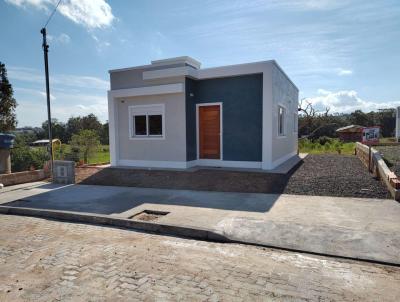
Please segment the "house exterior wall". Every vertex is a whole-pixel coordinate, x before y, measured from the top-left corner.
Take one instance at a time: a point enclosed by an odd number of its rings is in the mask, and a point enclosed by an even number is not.
[[[222,104],[222,158],[226,161],[249,161],[262,162],[262,82],[263,78],[262,74],[247,75],[203,80],[196,80],[186,79],[186,140],[187,160],[189,161],[197,159],[197,152],[196,137],[197,133],[196,124],[196,104],[217,102]]]
[[[133,97],[116,100],[117,104],[117,114],[118,148],[119,152],[118,156],[120,164],[129,164],[129,161],[167,161],[182,162],[186,161],[186,138],[185,115],[185,98],[183,93],[178,94],[158,95]],[[149,138],[137,139],[131,139],[129,131],[129,106],[136,105],[148,105],[151,104],[165,104],[165,110],[164,116],[165,120],[165,128],[164,139],[153,139]]]
[[[298,90],[280,69],[277,65],[273,65],[272,72],[272,96],[273,102],[271,108],[273,112],[272,135],[271,146],[272,144],[272,161],[274,167],[297,153],[298,145],[298,133],[294,131],[295,127],[295,123],[297,123],[298,103]],[[284,136],[278,136],[278,106],[280,105],[286,109],[286,117],[285,124],[286,130]]]
[[[232,167],[272,169],[297,153],[297,133],[294,133],[294,113],[297,113],[298,97],[298,90],[274,60],[261,62],[202,69],[196,69],[186,64],[149,65],[110,71],[110,79],[111,89],[108,93],[111,162],[112,166],[121,165],[175,168],[186,168],[195,165],[206,165]],[[197,140],[196,105],[206,103],[222,103],[222,160],[197,160]],[[129,105],[164,104],[165,139],[130,139]],[[286,137],[278,137],[278,104],[286,107]],[[151,73],[142,73],[146,71],[156,71]]]

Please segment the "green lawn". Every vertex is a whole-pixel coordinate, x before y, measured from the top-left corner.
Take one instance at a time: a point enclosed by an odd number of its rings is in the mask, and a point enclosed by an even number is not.
[[[307,139],[299,139],[299,153],[320,154],[337,154],[350,155],[354,155],[355,143],[349,142],[351,143],[343,143],[336,139],[330,139],[326,142],[322,142],[318,141],[313,142]]]
[[[101,145],[94,154],[90,155],[88,159],[88,163],[90,164],[109,163],[110,161],[109,146],[107,145]],[[62,144],[61,149],[61,151],[57,146],[54,151],[54,155],[55,159],[67,159],[68,156],[71,152],[71,146],[67,144]],[[83,160],[83,156],[79,156],[79,160]]]

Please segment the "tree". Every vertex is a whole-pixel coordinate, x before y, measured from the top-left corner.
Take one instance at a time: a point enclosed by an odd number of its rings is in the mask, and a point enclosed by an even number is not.
[[[71,117],[68,121],[66,127],[67,136],[68,140],[72,138],[72,135],[77,133],[82,130],[91,130],[95,131],[98,135],[98,136],[102,137],[103,126],[99,121],[97,117],[93,114],[89,114],[89,115],[81,117],[80,116],[76,117]]]
[[[55,118],[53,118],[51,122],[52,128],[52,135],[53,139],[59,139],[64,143],[68,141],[67,133],[66,129],[66,125],[64,123],[60,122]],[[46,121],[42,123],[42,127],[47,138],[48,132],[48,121]]]
[[[13,91],[12,86],[9,82],[7,76],[7,72],[6,68],[4,64],[0,62],[0,132],[6,132],[12,130],[14,130],[17,124],[15,110],[17,103],[13,96]]]
[[[100,144],[98,135],[95,131],[91,130],[82,130],[77,134],[73,134],[70,143],[72,149],[78,149],[83,156],[85,164],[86,163],[88,162],[89,155],[90,156],[95,152],[96,152]]]
[[[108,120],[106,123],[102,125],[102,130],[100,136],[100,140],[101,144],[106,145],[110,144],[109,143],[109,125]]]
[[[350,119],[351,123],[355,125],[366,126],[370,126],[371,121],[368,115],[360,110],[356,110],[350,114]]]

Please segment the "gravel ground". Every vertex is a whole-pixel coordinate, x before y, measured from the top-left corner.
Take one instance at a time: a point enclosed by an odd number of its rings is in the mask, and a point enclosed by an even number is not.
[[[385,186],[378,180],[374,179],[357,157],[340,155],[308,155],[300,165],[295,168],[287,175],[257,172],[241,172],[235,171],[202,169],[194,172],[182,171],[104,168],[77,168],[77,182],[84,184],[130,186],[156,188],[183,189],[229,192],[274,193],[332,196],[378,198],[391,198]]]
[[[389,167],[391,171],[393,171],[396,175],[400,176],[400,146],[377,146],[373,148],[375,148],[380,152],[383,157],[389,161],[389,162],[393,165]]]
[[[290,177],[284,192],[290,194],[336,196],[351,197],[386,198],[391,198],[384,184],[380,181],[374,178],[369,174],[367,169],[356,156],[334,155],[309,155],[305,158],[303,163]]]

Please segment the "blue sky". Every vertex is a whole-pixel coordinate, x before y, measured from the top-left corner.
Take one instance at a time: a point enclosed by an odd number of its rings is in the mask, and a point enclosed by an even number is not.
[[[184,55],[188,55],[202,62],[202,67],[209,67],[273,59],[279,63],[300,89],[300,98],[307,98],[318,108],[330,107],[331,112],[347,112],[357,109],[366,111],[400,105],[400,2],[396,0],[365,1],[307,0],[269,0],[238,1],[232,0],[152,1],[63,0],[48,27],[52,104],[53,117],[65,122],[70,116],[85,115],[93,112],[103,121],[107,120],[108,69],[147,64],[152,60]],[[3,30],[0,48],[0,60],[6,64],[18,103],[17,116],[20,126],[38,126],[46,119],[45,89],[40,31],[57,0],[0,0],[0,25]]]

